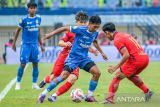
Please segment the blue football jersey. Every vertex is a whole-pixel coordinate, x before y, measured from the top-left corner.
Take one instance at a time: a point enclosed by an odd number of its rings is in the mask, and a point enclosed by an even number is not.
[[[38,30],[40,26],[41,22],[41,17],[39,15],[35,15],[35,17],[29,17],[28,15],[24,18],[20,19],[19,24],[18,26],[22,28],[22,44],[27,43],[32,43],[30,44],[34,43],[38,44],[38,42],[39,30]]]
[[[76,56],[78,58],[84,58],[88,57],[88,52],[89,48],[94,40],[97,39],[98,33],[97,31],[93,32],[89,32],[88,29],[88,27],[86,26],[74,26],[72,27],[71,25],[70,30],[70,31],[76,34],[76,36],[75,36],[71,51],[70,52],[69,56],[72,57]]]

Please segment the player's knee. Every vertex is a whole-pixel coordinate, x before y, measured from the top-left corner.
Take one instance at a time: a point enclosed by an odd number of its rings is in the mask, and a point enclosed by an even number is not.
[[[63,71],[61,75],[62,80],[66,80],[70,74],[68,71]]]
[[[69,77],[67,81],[72,84],[74,84],[77,79],[77,76],[73,75],[69,76]]]
[[[100,77],[101,73],[99,70],[95,72],[94,72],[93,76],[97,79]]]

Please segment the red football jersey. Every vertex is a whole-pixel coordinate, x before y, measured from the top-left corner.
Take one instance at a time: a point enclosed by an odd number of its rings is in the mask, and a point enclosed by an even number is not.
[[[138,55],[144,55],[145,53],[143,49],[140,45],[131,35],[124,33],[120,32],[116,32],[114,35],[114,44],[119,51],[120,53],[120,49],[123,49],[121,48],[126,47],[130,55],[130,58],[136,57]],[[122,56],[122,53],[121,54]]]
[[[71,42],[73,44],[74,39],[75,35],[74,33],[70,32],[66,32],[65,35],[66,36],[60,39],[63,40],[65,42]],[[62,51],[62,52],[66,53],[67,52],[68,52],[68,54],[71,49],[71,47],[64,47]]]

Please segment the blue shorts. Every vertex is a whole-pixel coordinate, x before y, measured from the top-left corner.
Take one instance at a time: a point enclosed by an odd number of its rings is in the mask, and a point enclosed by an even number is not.
[[[91,60],[92,59],[88,57],[84,58],[80,58],[74,57],[75,58],[68,57],[65,62],[65,66],[67,66],[73,70],[74,70],[78,67],[85,70],[86,69],[84,69],[87,64],[92,62],[95,63]]]
[[[21,45],[20,54],[20,62],[23,64],[25,64],[29,62],[38,63],[39,61],[39,51],[38,44],[23,44]]]

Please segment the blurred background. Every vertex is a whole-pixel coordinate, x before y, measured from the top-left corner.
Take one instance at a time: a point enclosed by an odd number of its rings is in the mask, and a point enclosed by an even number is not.
[[[41,27],[42,33],[46,33],[65,25],[74,25],[75,21],[75,14],[79,11],[85,11],[90,15],[88,16],[95,15],[99,15],[102,19],[102,25],[107,22],[112,22],[116,24],[118,31],[126,32],[132,34],[139,43],[143,45],[149,55],[155,60],[160,60],[160,46],[158,45],[160,42],[160,0],[0,0],[0,63],[3,63],[7,62],[6,54],[13,54],[7,51],[7,47],[10,47],[12,43],[12,39],[20,18],[27,14],[26,4],[31,1],[38,3],[38,9],[37,14],[41,14],[42,20]],[[113,43],[107,39],[101,30],[98,37],[99,44],[103,47],[112,46]],[[59,40],[64,34],[59,34],[46,42],[45,45],[46,46],[56,47]],[[45,57],[49,57],[52,52],[45,53],[40,56]],[[17,46],[20,46],[21,40],[20,34],[17,42]],[[14,53],[12,56],[8,56],[8,58],[13,58]],[[149,46],[149,48],[146,47]]]

